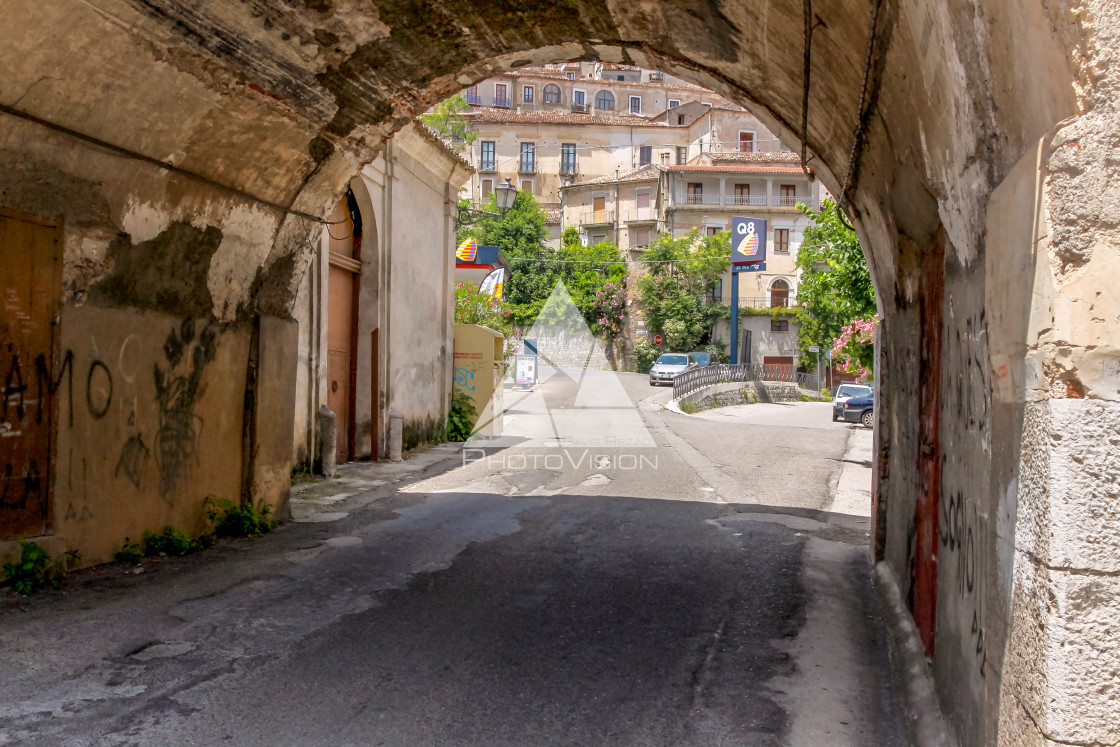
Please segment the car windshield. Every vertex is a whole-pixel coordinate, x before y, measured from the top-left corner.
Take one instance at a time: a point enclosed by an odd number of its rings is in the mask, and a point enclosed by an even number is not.
[[[657,363],[669,365],[684,365],[687,363],[687,359],[685,355],[674,355],[666,354],[659,357]]]
[[[854,386],[840,386],[837,392],[837,397],[845,396],[854,398],[855,397],[869,396],[872,390],[868,387]]]
[[[699,363],[708,363],[710,360],[710,355],[707,353],[694,353],[693,358]]]

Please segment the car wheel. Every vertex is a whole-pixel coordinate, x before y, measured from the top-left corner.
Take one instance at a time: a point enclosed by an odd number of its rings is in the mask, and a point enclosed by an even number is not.
[[[863,412],[861,417],[861,421],[864,426],[869,429],[874,427],[874,417],[873,410],[868,410]]]
[[[832,417],[832,422],[837,422],[839,419],[836,414],[837,413],[833,412]]]

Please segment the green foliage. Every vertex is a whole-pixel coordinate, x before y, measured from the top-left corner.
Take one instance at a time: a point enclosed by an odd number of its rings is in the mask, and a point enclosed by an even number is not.
[[[638,339],[635,343],[634,350],[636,361],[636,368],[638,373],[648,374],[654,362],[660,354],[658,348],[646,339]]]
[[[168,525],[157,533],[147,532],[143,536],[144,554],[148,556],[164,555],[171,556],[182,556],[196,552],[210,546],[213,542],[204,536],[196,539],[184,532]]]
[[[279,523],[271,517],[272,507],[263,501],[259,509],[251,504],[240,505],[215,495],[209,495],[205,501],[207,517],[213,526],[213,537],[255,537],[270,533]]]
[[[729,232],[722,232],[714,236],[701,237],[696,229],[676,240],[667,231],[658,236],[645,253],[644,259],[650,262],[648,271],[639,282],[639,295],[649,331],[663,335],[669,351],[690,352],[713,342],[712,334],[716,321],[730,317],[730,308],[724,304],[706,299],[705,294],[727,271],[730,252]]]
[[[452,396],[447,426],[447,440],[453,442],[465,442],[471,434],[478,415],[475,405],[470,396],[459,390],[455,390]]]
[[[502,301],[488,292],[480,292],[473,282],[460,282],[455,287],[455,324],[476,324],[484,326],[508,336],[510,311]]]
[[[477,139],[478,134],[473,128],[473,124],[463,116],[464,112],[470,111],[470,106],[463,94],[459,93],[441,102],[420,116],[420,120],[431,129],[451,148],[458,153],[466,149]]]
[[[680,410],[686,414],[694,414],[698,412],[702,409],[697,403],[689,401],[680,403]]]
[[[797,206],[812,222],[798,251],[797,266],[801,272],[798,288],[799,312],[799,346],[804,349],[811,345],[820,346],[822,350],[831,348],[834,340],[840,336],[843,328],[854,320],[870,316],[876,313],[874,289],[864,255],[857,236],[840,221],[838,205],[826,199],[818,213],[803,205]],[[802,359],[810,369],[816,365],[815,357],[811,354]]]
[[[58,589],[61,585],[60,575],[53,560],[48,552],[35,543],[23,538],[18,539],[21,550],[21,556],[17,562],[4,565],[4,581],[12,584],[16,592],[23,595],[32,595],[37,589],[49,586]]]
[[[550,248],[544,243],[548,233],[545,223],[545,214],[531,193],[520,191],[511,209],[503,217],[486,219],[472,226],[460,228],[456,238],[459,242],[472,235],[481,245],[499,246],[509,264],[503,291],[502,317],[516,328],[530,327],[537,320],[542,308],[558,283],[562,281],[592,332],[607,334],[610,324],[600,324],[596,309],[599,293],[608,282],[624,288],[626,269],[617,248],[608,241],[586,248],[581,243],[578,230],[571,226],[563,233],[559,250]],[[496,198],[492,195],[484,210],[497,213]]]
[[[122,547],[114,556],[114,560],[121,563],[132,564],[137,564],[145,555],[144,551],[140,544],[132,541],[126,536]]]

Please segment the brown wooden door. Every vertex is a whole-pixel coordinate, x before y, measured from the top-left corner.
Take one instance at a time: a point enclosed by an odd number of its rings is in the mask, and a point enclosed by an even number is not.
[[[740,132],[739,135],[739,152],[754,152],[754,133]]]
[[[605,201],[605,197],[593,197],[593,221],[596,223],[602,223],[606,221]]]
[[[0,210],[0,378],[0,541],[40,535],[47,531],[49,513],[50,459],[52,440],[54,392],[55,368],[55,324],[60,302],[61,250],[55,225]]]
[[[356,281],[361,262],[355,257],[357,244],[353,236],[353,225],[349,218],[345,199],[330,217],[329,237],[328,311],[327,320],[327,405],[336,415],[337,463],[344,463],[353,459],[354,417],[354,390],[356,335]]]

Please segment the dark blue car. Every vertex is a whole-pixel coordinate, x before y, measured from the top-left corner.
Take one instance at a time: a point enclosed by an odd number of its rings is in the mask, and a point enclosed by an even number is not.
[[[846,421],[856,423],[861,423],[868,428],[873,428],[874,424],[874,391],[871,395],[849,399],[844,405],[843,416]]]

